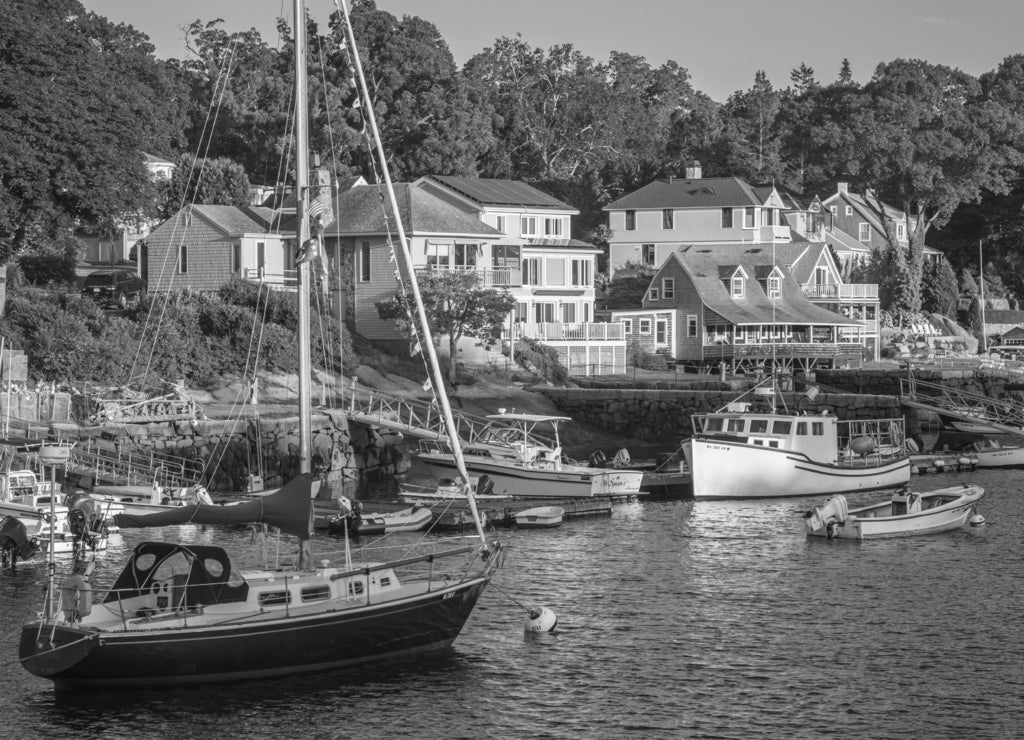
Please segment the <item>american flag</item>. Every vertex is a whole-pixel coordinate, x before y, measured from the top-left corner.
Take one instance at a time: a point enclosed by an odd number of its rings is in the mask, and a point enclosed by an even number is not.
[[[308,215],[311,219],[316,217],[322,213],[324,209],[323,204],[319,199],[315,199],[309,204],[308,211]]]

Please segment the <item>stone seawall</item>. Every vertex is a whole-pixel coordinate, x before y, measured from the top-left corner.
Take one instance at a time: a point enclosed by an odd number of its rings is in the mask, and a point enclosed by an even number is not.
[[[201,462],[204,468],[213,472],[203,480],[214,491],[243,491],[247,489],[248,476],[262,471],[265,487],[278,487],[298,473],[299,441],[299,418],[290,417],[231,420],[213,420],[132,424],[107,424],[91,427],[54,423],[49,427],[64,439],[81,440],[93,439],[97,445],[115,450],[122,448],[158,452]],[[380,434],[362,424],[350,424],[344,411],[322,411],[313,414],[311,448],[313,473],[330,481],[357,481],[364,475],[392,475],[408,467],[408,461],[393,444],[394,438]]]
[[[942,385],[950,389],[999,399],[1024,384],[1024,376],[995,368],[975,369],[945,369],[938,367],[913,367],[913,378],[929,383]],[[876,370],[816,370],[815,380],[834,388],[851,393],[863,393],[899,396],[900,382],[908,378],[907,370],[894,371]]]
[[[742,394],[737,390],[644,390],[544,388],[539,390],[563,412],[577,422],[610,433],[647,442],[672,445],[693,433],[691,415],[718,410]],[[896,397],[883,395],[820,393],[813,401],[800,391],[781,394],[787,407],[800,413],[816,414],[828,409],[842,420],[896,418],[903,416],[904,410]]]

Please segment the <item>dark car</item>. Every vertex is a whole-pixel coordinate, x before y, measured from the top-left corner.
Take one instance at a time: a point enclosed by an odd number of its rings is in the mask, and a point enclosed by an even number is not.
[[[82,287],[82,295],[91,298],[104,307],[115,307],[124,308],[131,304],[137,304],[146,293],[146,284],[144,280],[128,270],[105,270],[93,272],[85,277]]]

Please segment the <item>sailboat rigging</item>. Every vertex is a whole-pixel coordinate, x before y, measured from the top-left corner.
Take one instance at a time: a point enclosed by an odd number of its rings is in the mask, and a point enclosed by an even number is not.
[[[65,689],[183,685],[291,675],[388,660],[449,646],[457,637],[501,561],[501,542],[487,543],[469,487],[466,491],[481,543],[385,561],[333,566],[325,559],[310,569],[309,546],[312,537],[310,297],[310,262],[299,261],[299,376],[300,422],[299,475],[275,493],[235,506],[193,505],[151,515],[114,517],[122,528],[159,526],[182,523],[237,524],[262,523],[299,538],[303,544],[298,568],[291,570],[236,570],[223,547],[146,541],[135,547],[119,577],[97,604],[93,604],[91,586],[80,574],[64,580],[39,616],[22,627],[19,649],[20,662],[29,671]],[[297,244],[306,247],[310,237],[305,80],[305,1],[294,0],[298,215]],[[425,342],[453,446],[459,447],[454,422],[443,389],[443,377],[430,341]],[[430,336],[413,272],[408,272],[425,338]],[[354,61],[359,59],[347,6],[341,15]],[[403,233],[402,250],[409,256]]]

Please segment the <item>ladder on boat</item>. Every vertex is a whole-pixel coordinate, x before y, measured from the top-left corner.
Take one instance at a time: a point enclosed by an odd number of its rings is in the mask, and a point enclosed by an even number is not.
[[[941,416],[969,423],[982,423],[1002,433],[1024,436],[1024,403],[1013,399],[993,399],[989,397],[949,388],[941,385],[911,378],[902,378],[900,382],[900,400],[905,405],[937,414]]]

